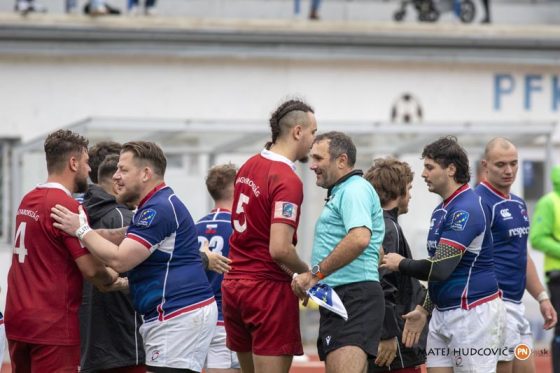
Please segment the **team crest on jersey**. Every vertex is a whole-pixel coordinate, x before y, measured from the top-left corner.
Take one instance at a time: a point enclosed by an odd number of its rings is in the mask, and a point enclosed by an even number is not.
[[[144,227],[149,227],[153,221],[156,215],[156,211],[152,209],[147,209],[142,211],[135,225],[137,226]]]
[[[279,201],[275,203],[274,218],[279,218],[291,220],[296,221],[298,207],[295,203]]]
[[[453,216],[451,224],[451,228],[456,231],[463,231],[466,225],[469,218],[469,213],[463,210],[461,210],[454,213]]]
[[[528,222],[529,220],[527,210],[521,206],[519,206],[521,215],[523,216],[524,221]]]

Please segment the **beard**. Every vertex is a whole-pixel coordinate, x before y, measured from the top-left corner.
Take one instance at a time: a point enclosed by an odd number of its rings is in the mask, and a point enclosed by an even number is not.
[[[85,193],[88,189],[88,182],[87,178],[83,178],[85,179],[76,179],[75,182],[75,193]]]
[[[116,197],[117,202],[121,204],[123,204],[130,208],[133,207],[135,208],[138,205],[140,197],[140,192],[139,188],[133,188],[135,189],[131,189],[123,191],[119,191]]]

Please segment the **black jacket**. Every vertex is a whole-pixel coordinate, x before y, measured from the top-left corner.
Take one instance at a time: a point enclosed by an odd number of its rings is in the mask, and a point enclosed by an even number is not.
[[[141,317],[134,311],[129,295],[120,292],[102,293],[88,282],[84,280],[83,299],[79,312],[80,320],[81,348],[81,372],[95,372],[99,370],[144,364],[145,358],[142,339],[138,332],[138,328],[142,323]],[[90,185],[85,195],[83,204],[87,212],[91,228],[120,228],[129,224],[133,214],[126,206],[117,203],[114,197],[96,185]]]
[[[385,316],[381,340],[390,339],[396,336],[398,340],[397,356],[393,361],[390,368],[377,366],[371,361],[368,372],[381,372],[417,366],[422,364],[426,361],[425,350],[428,325],[425,327],[418,345],[412,348],[406,348],[402,343],[402,331],[404,327],[404,321],[401,316],[413,310],[417,304],[421,304],[426,294],[426,290],[417,279],[395,272],[380,269],[381,282],[385,299]],[[409,246],[397,221],[398,208],[388,211],[384,211],[385,232],[383,247],[385,253],[397,253],[406,258],[412,258]]]

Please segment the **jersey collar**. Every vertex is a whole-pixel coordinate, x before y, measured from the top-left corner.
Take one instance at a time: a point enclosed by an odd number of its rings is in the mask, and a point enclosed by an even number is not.
[[[260,154],[263,157],[270,160],[284,163],[291,167],[291,168],[295,172],[296,168],[296,164],[286,157],[279,154],[266,149],[263,149]]]
[[[470,189],[470,186],[468,184],[464,184],[455,191],[454,190],[453,194],[446,199],[445,199],[443,203],[443,207],[447,206],[452,200],[460,194],[469,189]]]
[[[46,188],[59,189],[63,191],[70,197],[72,197],[72,194],[66,187],[59,183],[55,182],[46,182],[48,183],[40,184],[36,187],[39,188]]]
[[[215,208],[211,210],[211,213],[231,213],[231,211],[227,209],[221,208]]]
[[[510,195],[506,195],[501,192],[495,188],[489,183],[485,181],[481,181],[481,184],[487,188],[495,194],[504,199],[510,199]]]
[[[166,185],[163,181],[162,183],[158,185],[147,194],[141,201],[138,206],[138,209],[142,207],[142,205],[146,202],[157,192],[162,189],[166,187]]]
[[[327,196],[325,200],[327,202],[329,202],[332,196],[332,193],[335,188],[339,185],[343,183],[347,180],[353,176],[358,176],[362,177],[363,175],[363,171],[359,169],[357,169],[351,171],[336,181],[327,191]]]

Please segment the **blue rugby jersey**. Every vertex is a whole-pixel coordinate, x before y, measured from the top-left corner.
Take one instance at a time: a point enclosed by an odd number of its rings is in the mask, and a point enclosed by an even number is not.
[[[429,281],[429,287],[430,298],[439,310],[446,310],[458,308],[469,309],[481,304],[499,297],[498,285],[494,271],[490,230],[486,230],[486,218],[478,195],[467,185],[463,185],[448,198],[435,208],[432,214],[428,238],[427,246],[430,257],[434,257],[437,245],[443,243],[458,249],[464,252],[461,260],[448,279],[444,281]]]
[[[523,199],[513,194],[507,196],[502,194],[488,183],[483,182],[475,188],[476,193],[481,196],[483,205],[489,218],[493,240],[493,249],[495,269],[499,287],[503,294],[504,300],[520,303],[524,293],[526,285],[527,245],[529,230],[529,221],[526,204]]]
[[[231,216],[231,212],[224,209],[215,209],[196,223],[196,227],[198,236],[199,249],[201,250],[205,242],[208,242],[209,250],[220,254],[227,257],[229,254],[229,239],[232,233]],[[209,270],[205,272],[217,302],[218,310],[218,324],[223,325],[221,284],[223,279],[223,275]]]
[[[213,294],[204,271],[199,251],[195,224],[189,212],[170,187],[161,184],[148,194],[140,204],[127,231],[127,237],[143,244],[152,253],[149,257],[129,272],[129,285],[135,309],[144,316],[144,321],[150,321],[155,319],[164,320],[193,310],[214,302]]]

